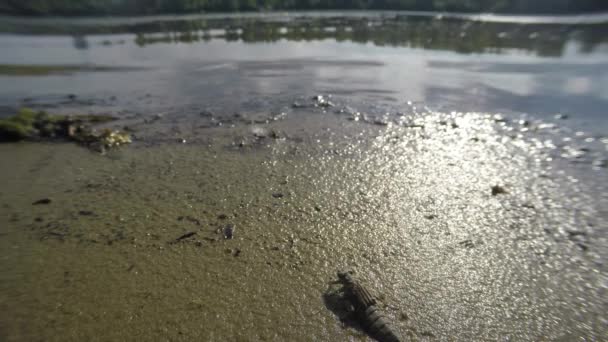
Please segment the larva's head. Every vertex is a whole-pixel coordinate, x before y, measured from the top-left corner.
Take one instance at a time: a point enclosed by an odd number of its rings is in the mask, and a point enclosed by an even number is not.
[[[351,271],[338,271],[337,274],[339,280],[346,283],[352,283],[353,281],[352,274],[354,273]]]

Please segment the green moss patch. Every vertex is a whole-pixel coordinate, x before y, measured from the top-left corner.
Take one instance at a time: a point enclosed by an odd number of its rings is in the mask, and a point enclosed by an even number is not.
[[[74,141],[87,146],[96,150],[103,151],[107,148],[115,147],[130,143],[131,141],[130,135],[124,132],[105,129],[100,132],[96,131],[93,126],[97,124],[109,122],[115,120],[113,116],[96,114],[88,115],[60,115],[54,116],[41,111],[36,111],[24,108],[19,110],[17,114],[0,120],[0,141],[7,142],[25,140],[65,140]]]

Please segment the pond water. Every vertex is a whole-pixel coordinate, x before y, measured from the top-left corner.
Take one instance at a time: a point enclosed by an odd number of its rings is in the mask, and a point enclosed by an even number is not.
[[[358,12],[133,18],[39,19],[0,17],[0,118],[23,106],[55,113],[107,113],[119,118],[108,127],[125,129],[132,133],[134,144],[102,154],[65,142],[25,142],[0,144],[0,249],[0,339],[10,341],[51,340],[368,340],[357,319],[349,319],[335,282],[337,270],[350,269],[379,299],[381,309],[404,340],[600,340],[607,335],[608,243],[608,134],[608,24],[604,14],[588,17],[517,17],[417,14],[398,12]],[[234,239],[223,239],[225,226],[234,225]],[[45,197],[50,203],[32,205]]]
[[[604,109],[608,103],[608,26],[601,24],[521,24],[393,15],[361,16],[339,16],[250,16],[226,18],[205,17],[182,20],[172,17],[157,21],[113,20],[102,21],[8,21],[0,41],[3,47],[0,64],[74,65],[84,67],[83,73],[32,78],[22,77],[6,78],[0,89],[4,103],[13,104],[24,97],[41,97],[74,93],[89,98],[103,99],[112,96],[135,105],[151,102],[137,100],[141,96],[151,97],[166,105],[229,106],[248,109],[248,102],[263,101],[274,108],[287,104],[295,97],[321,93],[344,97],[345,101],[398,106],[408,101],[424,103],[436,109],[471,111],[528,113],[544,117],[562,113],[590,124],[590,129],[605,121]],[[116,72],[86,73],[87,66],[109,66],[119,68]]]

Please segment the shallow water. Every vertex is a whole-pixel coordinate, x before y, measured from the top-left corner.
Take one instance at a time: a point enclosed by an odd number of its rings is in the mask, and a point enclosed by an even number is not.
[[[110,112],[122,118],[114,127],[129,126],[136,143],[103,155],[66,143],[22,143],[1,145],[0,242],[3,253],[0,263],[0,334],[3,340],[332,340],[367,339],[357,326],[340,320],[340,305],[334,301],[336,270],[350,268],[380,298],[381,308],[406,340],[601,340],[607,333],[607,223],[606,168],[608,144],[602,112],[608,99],[604,26],[514,25],[433,20],[355,19],[309,19],[289,20],[279,25],[257,18],[246,27],[270,28],[264,39],[222,18],[203,31],[199,19],[152,27],[103,25],[76,37],[5,34],[0,41],[11,52],[0,54],[0,64],[81,65],[83,71],[36,76],[0,76],[1,101],[8,108],[25,105],[57,112]],[[469,34],[486,40],[448,39],[456,27],[470,29]],[[90,65],[140,67],[148,69],[91,72]],[[368,35],[365,40],[336,34],[340,25]],[[210,39],[173,39],[184,35],[177,26],[193,26],[188,35]],[[332,108],[310,97],[317,94],[331,94]],[[223,239],[222,228],[234,223],[234,240]],[[328,35],[289,35],[314,28]],[[417,30],[411,39],[392,33]],[[51,198],[51,204],[31,205],[41,198]],[[493,186],[501,186],[506,192],[492,195]],[[355,27],[375,27],[379,30],[365,31]],[[116,34],[98,35],[104,29]]]

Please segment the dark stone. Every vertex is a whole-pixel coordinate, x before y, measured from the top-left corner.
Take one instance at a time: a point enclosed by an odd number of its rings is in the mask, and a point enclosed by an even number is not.
[[[277,198],[282,198],[285,196],[281,193],[274,193],[273,192],[272,197]]]
[[[492,185],[491,192],[492,196],[495,196],[501,194],[506,194],[507,192],[505,188],[499,185],[494,185],[493,187]]]
[[[225,239],[232,239],[234,234],[235,228],[234,224],[228,224],[224,227],[223,231],[223,235]]]
[[[85,210],[78,211],[79,215],[86,216],[90,216],[94,215],[94,212]]]
[[[48,198],[45,198],[38,200],[32,203],[34,205],[50,204],[52,201],[52,200]]]

